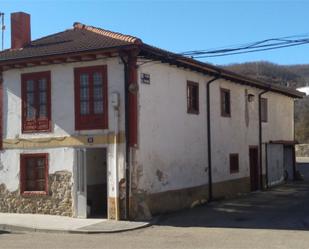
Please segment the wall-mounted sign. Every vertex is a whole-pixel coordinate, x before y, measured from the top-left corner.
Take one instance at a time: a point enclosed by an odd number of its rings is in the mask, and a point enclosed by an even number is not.
[[[94,138],[92,137],[88,137],[87,140],[88,143],[91,144],[94,142]]]
[[[141,82],[145,84],[150,84],[150,74],[145,73],[141,73]]]

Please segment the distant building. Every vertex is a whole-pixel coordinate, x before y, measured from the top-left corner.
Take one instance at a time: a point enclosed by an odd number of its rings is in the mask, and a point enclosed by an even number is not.
[[[303,87],[297,88],[297,91],[305,93],[306,97],[307,96],[309,95],[309,86],[307,86]]]
[[[78,23],[74,24],[73,28],[32,41],[30,37],[30,15],[20,12],[12,14],[12,47],[0,53],[0,99],[2,110],[0,117],[1,150],[0,179],[0,212],[36,213],[86,217],[106,216],[112,219],[137,219],[148,218],[152,215],[187,207],[195,203],[257,190],[283,181],[285,171],[293,179],[294,161],[294,99],[304,96],[300,92],[249,78],[145,44],[138,38]]]

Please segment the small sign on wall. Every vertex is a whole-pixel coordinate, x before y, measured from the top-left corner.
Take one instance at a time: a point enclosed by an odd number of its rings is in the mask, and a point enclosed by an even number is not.
[[[145,73],[141,73],[141,82],[144,84],[150,84],[150,74]]]
[[[93,144],[94,140],[94,138],[93,137],[89,137],[88,136],[87,141],[89,144]]]

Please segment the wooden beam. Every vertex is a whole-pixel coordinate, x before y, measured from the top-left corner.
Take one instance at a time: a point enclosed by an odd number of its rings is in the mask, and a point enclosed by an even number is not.
[[[59,64],[67,62],[66,61],[66,59],[64,58],[60,58],[58,59],[53,59],[52,62],[54,64]]]
[[[81,61],[81,56],[72,56],[67,58],[67,62],[74,62]]]
[[[91,60],[95,60],[96,59],[96,55],[94,54],[87,54],[89,55],[85,55],[81,56],[81,60],[84,61]]]

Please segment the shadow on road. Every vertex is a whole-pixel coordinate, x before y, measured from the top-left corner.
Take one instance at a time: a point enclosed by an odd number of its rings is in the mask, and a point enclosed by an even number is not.
[[[309,230],[309,214],[308,210],[309,204],[309,173],[309,165],[301,165],[300,170],[305,172],[305,181],[288,183],[271,189],[266,191],[252,193],[240,197],[236,199],[210,203],[191,209],[165,215],[160,220],[160,225],[183,227],[210,227],[233,228],[260,229],[278,229],[301,230]]]

